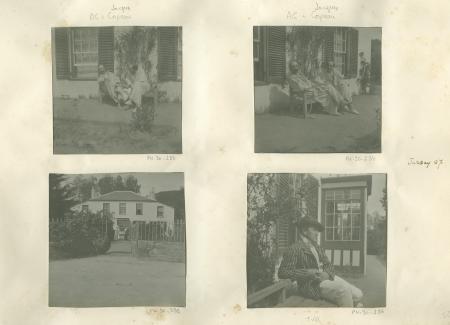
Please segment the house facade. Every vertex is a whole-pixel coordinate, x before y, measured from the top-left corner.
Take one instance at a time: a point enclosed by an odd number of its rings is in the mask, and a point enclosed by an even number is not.
[[[102,211],[105,214],[110,215],[115,229],[122,230],[129,229],[131,225],[137,222],[147,223],[152,222],[157,222],[161,224],[165,224],[164,228],[168,229],[173,228],[174,222],[174,208],[147,197],[143,196],[131,191],[114,191],[106,194],[95,196],[88,200],[73,207],[73,210],[78,212],[87,211],[95,213]]]
[[[103,65],[105,69],[120,76],[122,72],[123,56],[126,52],[135,59],[133,64],[149,64],[150,68],[148,74],[150,82],[157,83],[160,93],[164,94],[164,100],[181,102],[182,56],[182,27],[146,27],[110,26],[106,27],[63,27],[51,28],[52,45],[53,97],[77,98],[82,97],[89,98],[98,96],[98,66]],[[134,41],[137,39],[145,39],[145,41]]]
[[[254,76],[254,104],[256,113],[263,113],[273,109],[280,109],[289,105],[289,96],[286,80],[291,60],[295,60],[300,63],[300,67],[303,73],[310,78],[316,69],[324,62],[333,61],[336,67],[344,76],[349,86],[356,95],[358,89],[356,80],[358,71],[358,30],[350,27],[291,26],[255,26],[253,30],[253,54]]]
[[[277,216],[273,231],[275,246],[275,258],[280,262],[284,252],[299,238],[299,231],[296,223],[303,217],[307,216],[315,218],[324,225],[325,231],[319,235],[319,241],[331,263],[338,268],[351,268],[354,272],[365,273],[367,249],[367,199],[371,195],[372,179],[371,175],[364,175],[329,177],[314,177],[304,174],[277,174],[273,193],[276,197],[277,205]]]

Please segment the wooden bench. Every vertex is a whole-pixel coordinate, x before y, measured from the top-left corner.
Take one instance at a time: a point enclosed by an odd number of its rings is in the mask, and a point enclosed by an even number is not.
[[[285,307],[318,308],[325,308],[336,307],[336,305],[324,300],[315,300],[303,297],[297,294],[288,295],[294,286],[292,280],[281,280],[272,285],[267,287],[248,296],[247,303],[247,308],[276,307]],[[275,306],[267,306],[266,300],[273,299],[275,300]]]

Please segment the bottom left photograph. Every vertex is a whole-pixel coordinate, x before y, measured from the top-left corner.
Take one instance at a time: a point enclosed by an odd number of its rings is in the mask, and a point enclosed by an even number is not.
[[[186,242],[185,229],[186,221],[184,195],[184,173],[132,173],[81,174],[49,174],[49,307],[114,307],[137,306],[185,306],[186,270]]]

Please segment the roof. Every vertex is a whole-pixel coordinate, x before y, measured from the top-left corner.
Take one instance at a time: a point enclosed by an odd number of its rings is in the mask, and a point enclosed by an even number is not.
[[[347,182],[362,181],[367,183],[367,194],[371,196],[372,184],[372,176],[370,175],[356,175],[354,176],[347,176],[327,177],[323,177],[321,180],[322,183],[334,183]]]
[[[114,192],[107,193],[98,197],[87,200],[90,201],[129,201],[150,202],[157,202],[157,201],[143,196],[131,191],[112,191]]]

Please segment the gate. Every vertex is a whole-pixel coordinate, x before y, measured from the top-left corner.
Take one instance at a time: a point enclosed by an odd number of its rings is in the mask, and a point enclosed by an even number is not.
[[[172,261],[178,261],[180,262],[185,260],[185,222],[182,220],[172,222],[161,221],[141,222],[136,222],[131,225],[130,238],[132,245],[132,254],[138,257],[150,257]]]

